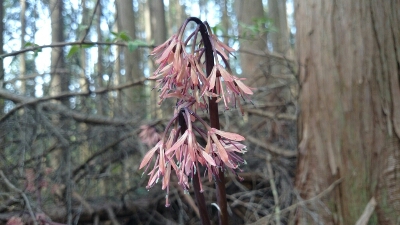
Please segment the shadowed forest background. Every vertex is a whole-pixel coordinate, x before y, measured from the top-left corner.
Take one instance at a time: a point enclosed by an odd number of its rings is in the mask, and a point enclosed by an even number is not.
[[[159,183],[147,191],[146,186],[148,177],[138,167],[144,155],[158,141],[174,110],[175,102],[169,100],[160,105],[155,81],[148,79],[157,67],[150,51],[174,34],[188,17],[195,16],[208,21],[212,31],[221,41],[237,50],[230,60],[232,71],[253,89],[252,101],[243,101],[243,116],[238,107],[227,110],[220,105],[220,124],[225,131],[240,133],[246,138],[247,152],[243,157],[247,163],[239,174],[244,180],[240,181],[230,172],[225,173],[229,220],[229,224],[400,224],[400,1],[356,0],[352,1],[282,0],[114,0],[79,0],[73,1],[51,0],[3,0],[0,4],[0,59],[0,224],[200,224],[199,212],[192,192],[186,193],[180,188],[176,177],[171,177],[170,207],[165,208],[165,192]],[[209,213],[214,225],[218,220],[214,183],[204,177],[204,193]],[[207,121],[207,112],[200,115]]]

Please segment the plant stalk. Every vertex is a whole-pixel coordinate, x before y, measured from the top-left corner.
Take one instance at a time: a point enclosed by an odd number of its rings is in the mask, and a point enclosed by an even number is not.
[[[220,169],[219,169],[215,179],[216,189],[217,194],[216,195],[217,199],[217,203],[219,207],[219,225],[228,225],[228,220],[227,205],[225,185],[224,172]],[[187,20],[196,22],[200,27],[200,31],[204,45],[205,51],[206,74],[209,76],[214,66],[214,55],[212,47],[207,30],[207,28],[203,22],[199,18],[192,17]],[[220,129],[218,110],[218,105],[216,102],[217,98],[214,97],[209,100],[209,112],[211,127],[218,129]],[[216,93],[216,89],[214,88],[213,92]]]

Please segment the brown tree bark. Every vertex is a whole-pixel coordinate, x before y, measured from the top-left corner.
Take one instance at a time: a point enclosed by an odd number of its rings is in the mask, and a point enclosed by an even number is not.
[[[367,203],[374,197],[378,203],[374,215],[370,218],[374,224],[398,224],[400,217],[400,47],[400,1],[352,0],[327,1],[311,0],[295,0],[297,31],[296,35],[299,64],[300,98],[301,112],[299,116],[299,149],[298,168],[296,176],[296,186],[302,198],[307,199],[317,195],[338,179],[342,179],[341,183],[325,198],[316,203],[299,208],[297,216],[299,224],[354,224],[360,218]]]

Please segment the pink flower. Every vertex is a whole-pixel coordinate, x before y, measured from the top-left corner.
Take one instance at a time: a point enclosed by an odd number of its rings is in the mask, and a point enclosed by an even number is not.
[[[155,128],[149,125],[141,125],[140,128],[139,138],[143,143],[149,145],[147,146],[152,146],[156,144],[160,139],[160,135],[156,130]]]
[[[160,93],[160,104],[166,98],[177,98],[174,116],[167,125],[164,133],[160,135],[151,126],[142,126],[139,136],[142,141],[147,144],[156,144],[144,157],[138,169],[146,168],[144,174],[151,167],[147,189],[152,187],[162,178],[162,189],[167,191],[165,206],[169,206],[169,193],[170,179],[174,172],[178,178],[178,184],[185,190],[190,189],[189,180],[195,176],[200,177],[200,167],[205,167],[208,173],[209,180],[222,169],[238,170],[240,165],[246,162],[238,155],[246,152],[245,146],[239,142],[244,141],[244,137],[238,134],[222,131],[211,127],[201,118],[196,113],[198,109],[208,110],[208,97],[218,97],[217,102],[223,101],[226,109],[231,105],[240,104],[240,98],[247,99],[253,94],[252,89],[243,83],[244,78],[239,78],[231,74],[228,64],[229,56],[234,50],[222,42],[210,31],[208,44],[203,40],[197,42],[196,37],[198,36],[199,28],[194,31],[185,41],[183,37],[185,27],[187,22],[180,29],[178,34],[174,35],[164,43],[153,50],[151,54],[156,58],[156,63],[160,65],[150,78],[158,80],[156,87]],[[213,51],[215,65],[207,78],[204,60],[205,53],[210,56],[211,51],[205,51],[206,46]],[[205,146],[201,145],[199,139],[205,139]],[[196,120],[202,127],[194,126]],[[186,46],[192,40],[191,46]],[[219,64],[220,60],[225,64]],[[200,187],[202,192],[202,183]]]

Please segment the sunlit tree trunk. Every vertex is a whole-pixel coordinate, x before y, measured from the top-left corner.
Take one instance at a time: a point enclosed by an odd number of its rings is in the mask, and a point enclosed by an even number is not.
[[[297,32],[296,37],[297,55],[299,60],[300,100],[301,109],[299,117],[299,149],[298,168],[296,176],[296,185],[302,199],[308,199],[324,191],[336,180],[343,179],[328,196],[313,204],[300,207],[298,213],[298,224],[355,224],[369,201],[374,198],[377,204],[370,224],[398,224],[400,212],[400,41],[400,1],[346,0],[335,1],[303,0],[295,0]]]
[[[181,4],[180,0],[170,0],[169,4],[168,13],[168,24],[167,24],[169,29],[168,32],[168,36],[170,36],[175,33],[187,18],[187,16],[185,12],[185,8],[186,8],[184,4]]]
[[[268,15],[272,20],[273,25],[276,31],[271,32],[270,35],[273,51],[279,53],[286,55],[290,52],[289,37],[289,33],[287,19],[286,0],[268,0]]]
[[[243,75],[247,77],[247,85],[254,87],[259,87],[265,84],[265,80],[264,71],[266,67],[266,62],[265,58],[253,53],[255,51],[262,51],[266,49],[266,45],[267,41],[265,35],[260,35],[257,33],[253,33],[248,29],[246,29],[246,26],[255,26],[255,20],[259,20],[265,18],[263,7],[262,0],[236,0],[235,2],[236,12],[239,24],[240,48],[243,51],[240,56]]]
[[[63,48],[55,47],[57,48],[52,48],[51,57],[51,75],[52,75],[50,87],[50,95],[57,95],[63,92],[68,91],[69,81],[69,77],[66,72],[64,55],[63,52]],[[50,3],[51,22],[52,36],[52,43],[59,43],[64,41],[63,32],[64,28],[62,12],[63,8],[63,4],[61,0],[51,0]],[[63,99],[65,100],[61,100],[65,105],[69,105],[68,99]]]
[[[0,23],[0,55],[4,54],[3,45],[4,47],[4,34],[3,36],[4,30],[4,23]],[[4,65],[3,60],[0,60],[0,83],[1,87],[0,88],[4,88]],[[4,15],[4,4],[3,0],[0,4],[0,20],[3,21]],[[4,99],[0,99],[0,115],[1,117],[4,113]]]
[[[21,49],[24,48],[25,44],[26,28],[26,15],[25,17],[26,11],[26,0],[20,0],[20,5],[21,9],[20,13],[21,33],[20,38],[21,36],[21,42],[20,40],[21,48]],[[25,77],[27,72],[26,69],[26,58],[25,54],[20,54],[19,57],[20,76],[22,79],[21,78],[21,83],[20,92],[23,94],[25,94],[26,90],[26,80],[23,78]]]
[[[150,36],[149,41],[153,41],[156,46],[157,46],[163,43],[167,40],[167,32],[164,4],[163,0],[156,0],[152,1],[148,1],[149,16],[150,28]],[[163,114],[167,114],[167,115],[172,113],[172,108],[169,110],[161,110],[161,108],[158,104],[159,100],[158,93],[154,90],[150,92],[151,100],[150,105],[153,118],[162,118]],[[155,66],[154,61],[149,61],[150,72],[154,72]],[[152,82],[150,88],[152,89],[155,84],[156,83]]]
[[[104,87],[104,83],[103,74],[106,74],[106,72],[103,65],[103,59],[104,49],[102,46],[98,46],[97,65],[96,69],[97,71],[97,76],[96,78],[98,87],[102,88]],[[103,36],[101,28],[102,9],[102,5],[100,0],[96,13],[96,19],[97,28],[96,26],[97,34],[97,39],[98,43],[103,41]],[[101,94],[97,99],[97,110],[98,114],[103,115],[107,115],[107,111],[106,106],[108,101],[107,99],[107,95],[105,94]]]
[[[71,171],[72,168],[71,163],[71,151],[65,143],[61,148],[55,151],[53,156],[51,159],[53,168],[59,168],[64,172],[63,181],[66,186],[65,193],[65,203],[67,211],[67,224],[72,224],[72,194]],[[50,95],[55,96],[69,91],[70,75],[67,71],[63,52],[63,48],[52,48],[51,57],[51,72]],[[52,31],[52,43],[57,43],[64,42],[64,24],[62,12],[63,12],[64,4],[62,0],[50,0],[51,27]],[[54,125],[59,125],[60,123],[64,123],[62,116],[54,116],[52,119]],[[65,98],[60,100],[63,105],[69,107],[69,98]],[[68,126],[62,125],[66,128]]]
[[[125,31],[134,41],[136,38],[136,22],[135,14],[133,8],[133,1],[117,0],[116,3],[118,14],[118,21],[120,28],[120,32]],[[144,78],[144,75],[141,67],[140,66],[141,58],[138,50],[130,51],[127,47],[124,50],[124,64],[126,80],[129,82],[134,82]],[[140,106],[145,96],[144,90],[143,86],[139,86],[135,87],[126,89],[126,94],[128,98],[127,103],[129,113],[133,113],[136,109],[139,114],[145,115],[145,109],[137,110]]]
[[[219,0],[219,4],[221,8],[222,14],[221,22],[223,31],[223,36],[224,43],[230,45],[229,42],[229,31],[231,28],[231,18],[229,17],[228,6],[229,3],[228,0]]]

